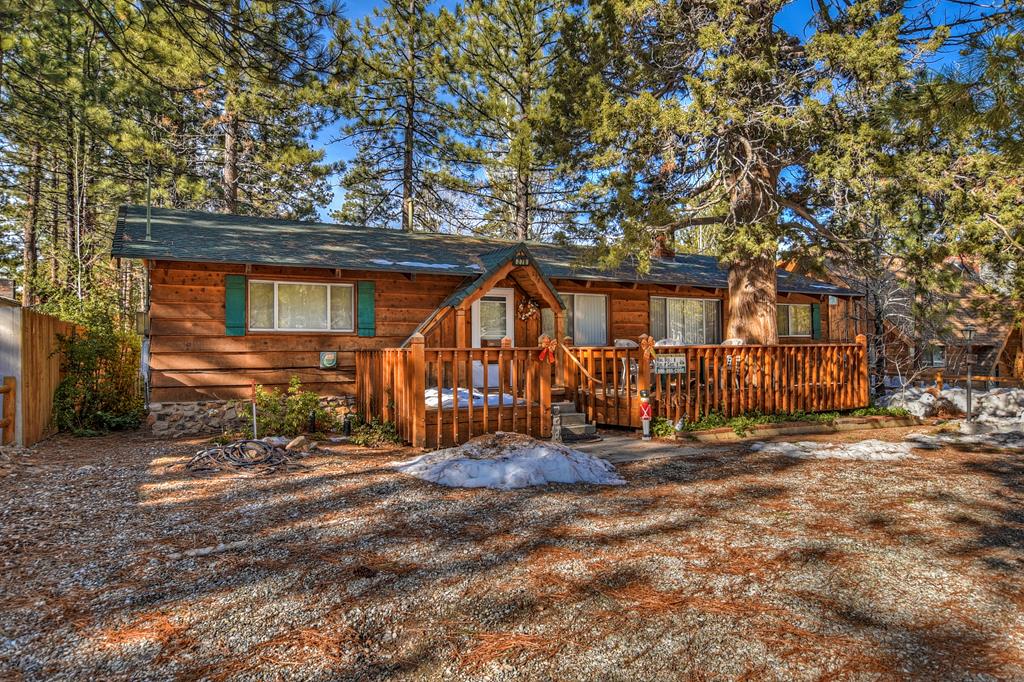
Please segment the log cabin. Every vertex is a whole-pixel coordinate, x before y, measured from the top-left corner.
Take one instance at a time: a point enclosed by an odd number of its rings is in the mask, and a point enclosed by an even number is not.
[[[969,357],[973,377],[986,386],[1016,386],[1024,382],[1024,340],[1020,315],[1009,298],[989,276],[977,258],[959,255],[946,257],[934,266],[942,271],[952,290],[931,297],[939,299],[920,306],[928,312],[920,321],[914,286],[899,260],[891,259],[887,277],[867,282],[835,263],[830,263],[820,276],[832,283],[862,292],[862,297],[832,298],[825,316],[835,324],[844,322],[855,334],[864,332],[868,341],[872,385],[893,388],[909,383],[927,385],[937,382],[964,383]],[[780,265],[788,271],[812,277],[816,273],[813,265],[793,259]],[[969,326],[975,329],[969,342],[964,329]]]
[[[148,274],[146,364],[150,401],[165,402],[245,398],[252,383],[284,387],[296,375],[307,389],[334,395],[353,394],[356,351],[407,346],[414,334],[422,334],[427,348],[497,348],[506,336],[516,347],[535,347],[541,335],[571,339],[575,346],[631,345],[645,335],[681,346],[720,344],[729,318],[726,271],[712,256],[669,254],[654,258],[644,273],[632,261],[605,268],[589,262],[584,247],[538,243],[518,243],[449,234],[406,233],[394,230],[157,208],[125,206],[119,212],[111,255],[142,260]],[[851,289],[780,269],[776,278],[780,344],[851,342],[841,323],[827,318],[837,300],[858,297]]]

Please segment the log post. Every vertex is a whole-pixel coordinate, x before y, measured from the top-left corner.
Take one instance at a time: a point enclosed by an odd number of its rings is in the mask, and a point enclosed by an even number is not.
[[[855,341],[858,346],[857,353],[858,357],[857,394],[857,403],[856,407],[868,407],[869,401],[868,359],[867,350],[867,337],[862,334],[858,334]]]
[[[553,365],[545,360],[541,361],[538,357],[532,361],[539,365],[539,392],[540,436],[543,438],[551,437],[552,433],[551,396],[552,370]],[[556,353],[556,357],[561,357],[561,353]]]
[[[426,448],[425,401],[425,368],[424,349],[425,341],[422,334],[417,333],[410,338],[410,353],[411,357],[410,368],[411,375],[408,379],[410,390],[412,394],[411,432],[410,443],[414,448]],[[440,387],[438,387],[438,395],[440,400]]]
[[[649,399],[653,402],[653,397],[649,396],[650,386],[650,378],[651,372],[650,365],[651,359],[649,352],[650,344],[645,342],[649,338],[647,334],[642,334],[639,338],[639,346],[640,348],[637,372],[637,394],[633,409],[633,414],[630,415],[631,423],[637,426],[640,426],[640,412],[641,396],[644,392],[648,392]]]
[[[467,348],[466,333],[466,310],[464,306],[458,306],[455,311],[455,332],[456,348]]]
[[[553,338],[557,340],[565,339],[565,318],[564,311],[559,308],[554,311],[554,331]],[[565,386],[565,373],[566,359],[563,352],[556,352],[556,366],[555,373],[556,381],[561,381]]]
[[[517,389],[518,379],[514,372],[514,363],[510,362],[510,359],[514,360],[514,354],[509,352],[512,348],[512,341],[507,335],[501,339],[500,344],[501,351],[499,353],[500,364],[502,375],[505,379],[507,386],[514,397],[518,395]]]

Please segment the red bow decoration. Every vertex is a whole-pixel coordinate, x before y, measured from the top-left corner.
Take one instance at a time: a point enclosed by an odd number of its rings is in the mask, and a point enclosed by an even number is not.
[[[652,358],[656,357],[655,346],[655,338],[645,335],[641,337],[639,345],[642,354],[650,356]]]
[[[539,359],[543,362],[545,360],[551,364],[555,364],[555,352],[558,347],[558,342],[546,336],[542,336],[539,341],[540,348]]]

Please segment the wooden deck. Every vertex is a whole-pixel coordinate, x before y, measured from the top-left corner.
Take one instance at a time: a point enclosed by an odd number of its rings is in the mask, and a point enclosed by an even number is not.
[[[415,446],[432,448],[457,444],[484,433],[511,431],[545,438],[551,434],[552,371],[558,366],[564,399],[574,402],[591,423],[640,428],[640,405],[645,396],[653,406],[653,415],[674,421],[696,421],[715,413],[727,418],[750,413],[770,414],[848,410],[868,405],[866,342],[861,336],[857,343],[766,346],[689,346],[654,348],[647,342],[640,348],[560,346],[557,366],[540,358],[540,348],[514,348],[506,341],[500,349],[426,348],[420,335],[407,348],[356,352],[358,405],[361,414],[395,422],[401,437]]]
[[[866,406],[868,402],[868,383],[865,338],[860,336],[857,343],[765,346],[695,346],[661,347],[653,349],[592,347],[570,349],[578,361],[565,363],[567,398],[575,401],[591,421],[598,424],[640,427],[640,396],[646,391],[655,416],[674,421],[697,421],[711,414],[719,414],[727,418],[750,413],[770,414],[846,410]]]

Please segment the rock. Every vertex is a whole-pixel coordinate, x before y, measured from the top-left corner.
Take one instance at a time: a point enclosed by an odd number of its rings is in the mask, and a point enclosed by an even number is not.
[[[97,471],[97,467],[93,465],[83,465],[76,470],[76,475],[86,475],[91,474]]]
[[[300,435],[295,438],[288,443],[285,447],[286,451],[291,451],[302,450],[307,444],[307,437]]]

